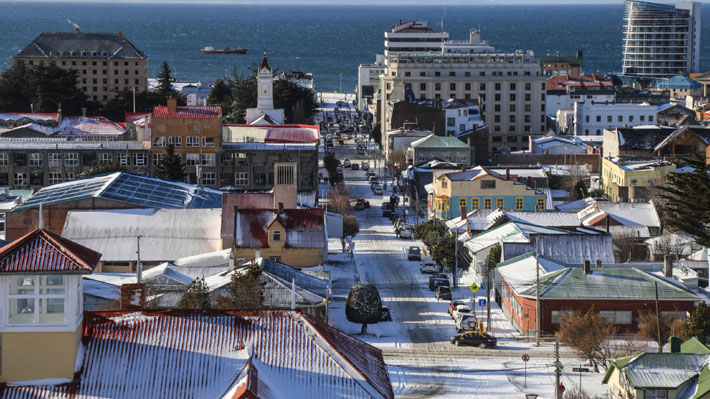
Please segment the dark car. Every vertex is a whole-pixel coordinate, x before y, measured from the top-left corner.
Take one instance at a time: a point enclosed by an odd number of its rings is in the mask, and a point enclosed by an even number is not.
[[[352,164],[351,165],[351,170],[359,170],[360,168],[359,164],[355,163],[354,163]]]
[[[387,306],[382,306],[381,308],[381,312],[380,321],[392,321],[392,319],[390,311]]]
[[[448,279],[449,278],[437,278],[433,280],[432,284],[435,290],[442,286],[450,287],[450,283]]]
[[[363,207],[367,209],[368,208],[370,208],[370,202],[366,199],[360,198],[356,200],[358,203],[362,203]]]
[[[421,260],[421,250],[419,247],[415,246],[410,246],[408,250],[408,260],[410,261],[414,260],[419,261]]]
[[[434,279],[440,278],[447,279],[448,279],[448,275],[447,275],[443,273],[433,273],[429,278],[429,287],[430,291],[434,291],[436,289],[435,288],[433,284]]]
[[[470,345],[477,346],[481,348],[494,348],[497,344],[497,339],[490,335],[481,331],[470,331],[451,337],[450,342],[456,346],[463,345]]]
[[[444,285],[437,287],[436,293],[436,297],[437,301],[442,300],[451,300],[452,296],[452,294],[449,286],[442,286]]]

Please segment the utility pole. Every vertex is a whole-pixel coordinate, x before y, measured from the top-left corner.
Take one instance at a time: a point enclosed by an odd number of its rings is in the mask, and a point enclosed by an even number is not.
[[[492,276],[493,270],[491,269],[492,270],[488,270],[488,280],[486,284],[486,289],[487,318],[486,322],[487,322],[486,332],[490,332],[491,328],[491,315],[490,294],[491,290]]]
[[[559,359],[559,342],[557,339],[555,342],[555,399],[562,399],[562,392],[560,388],[561,366]]]
[[[132,87],[133,101],[133,113],[137,112],[136,111],[136,93],[135,86]]]
[[[663,344],[661,341],[660,322],[659,302],[658,293],[658,286],[657,281],[654,282],[655,290],[655,305],[656,309],[657,327],[658,352],[662,352],[662,348]]]
[[[141,284],[142,280],[142,265],[140,257],[140,240],[142,236],[138,234],[137,239],[137,255],[136,274],[137,284]]]
[[[457,290],[457,280],[458,260],[459,257],[458,252],[458,243],[459,245],[458,238],[458,228],[456,229],[455,238],[455,265],[454,269],[452,273],[453,288]]]
[[[536,346],[540,346],[540,294],[540,290],[539,255],[539,235],[536,235],[535,239],[536,243],[536,330],[535,337],[536,335],[535,343],[536,341]]]

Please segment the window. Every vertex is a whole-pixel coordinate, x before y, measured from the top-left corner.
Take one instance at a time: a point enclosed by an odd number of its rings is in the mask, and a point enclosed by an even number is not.
[[[481,91],[485,91],[486,89],[486,84],[484,83],[480,83],[479,86],[479,90]]]
[[[76,177],[76,173],[74,172],[66,172],[65,175],[65,181],[67,181],[74,180]]]
[[[510,93],[510,97],[509,95],[510,101],[516,101],[516,94],[514,93]]]
[[[68,167],[74,167],[79,166],[79,160],[78,153],[66,153],[65,156],[64,161],[64,165]]]
[[[199,147],[199,137],[197,136],[189,136],[187,137],[186,138],[186,146],[189,147]]]
[[[500,91],[501,89],[501,83],[495,83],[495,89],[496,91]]]
[[[191,166],[197,165],[200,161],[200,154],[195,154],[187,153],[189,154],[185,154],[186,159],[185,162],[186,165]]]
[[[248,173],[249,172],[239,172],[235,174],[235,185],[238,186],[242,186],[247,185],[249,184]]]
[[[496,95],[495,93],[494,100],[497,102],[501,101],[501,96],[498,92]]]
[[[174,145],[174,147],[181,147],[182,145],[182,137],[178,136],[170,136],[168,139],[168,143]]]
[[[477,198],[472,198],[471,201],[471,209],[479,209],[480,207],[479,199]]]
[[[470,91],[471,89],[471,83],[465,83],[465,89],[466,91]]]
[[[12,277],[10,281],[9,302],[8,323],[12,325],[45,324],[54,324],[65,323],[65,277],[60,275],[39,275],[35,276],[19,275]]]
[[[666,399],[668,398],[667,391],[665,390],[645,390],[644,397],[646,399]]]
[[[607,122],[610,123],[612,122],[612,117],[613,116],[609,115],[607,117]]]
[[[420,83],[420,89],[421,91],[425,91],[426,89],[426,83]]]
[[[651,115],[649,115],[648,118],[648,122],[653,122],[654,117]]]
[[[164,147],[165,145],[165,136],[156,136],[152,138],[152,145],[156,147]]]
[[[27,173],[15,173],[13,182],[14,186],[26,186],[27,184]]]
[[[543,210],[546,208],[545,203],[545,198],[537,198],[536,203],[537,210]]]
[[[459,208],[466,207],[467,207],[467,199],[465,198],[459,198]]]
[[[600,311],[600,316],[606,318],[610,323],[615,324],[632,324],[632,311]]]
[[[57,167],[61,166],[62,157],[62,153],[50,153],[48,156],[48,161],[49,167]]]
[[[441,91],[441,83],[435,83],[435,90],[439,91],[440,89]]]
[[[601,122],[601,115],[597,115],[596,118],[596,122]]]
[[[165,154],[153,154],[153,165],[155,166],[159,165],[161,161],[165,158]]]
[[[524,198],[520,197],[517,197],[515,200],[515,208],[516,210],[520,210],[524,209]]]
[[[118,161],[119,165],[124,166],[128,166],[128,155],[125,153],[118,153],[117,156]]]
[[[494,180],[482,180],[481,183],[481,189],[495,189],[496,187],[496,181]]]
[[[516,83],[510,83],[510,85],[509,86],[511,91],[516,90]]]
[[[563,310],[559,311],[553,310],[551,312],[551,323],[554,325],[559,325],[562,320],[568,315],[573,314],[574,312],[570,310]]]
[[[455,126],[455,118],[453,117],[448,117],[447,120],[447,126]]]
[[[456,89],[456,83],[450,83],[450,89],[451,91],[455,91]]]
[[[110,165],[112,162],[111,153],[100,153],[99,156],[99,165]]]
[[[450,71],[449,74],[449,76],[456,76],[456,72],[454,71]]]
[[[38,153],[31,153],[30,156],[30,166],[40,167],[43,163],[42,156],[42,154]]]
[[[634,121],[634,117],[633,115],[629,115],[629,122],[633,122]]]
[[[216,174],[213,172],[203,172],[202,175],[202,180],[201,184],[204,185],[215,185],[216,183]]]
[[[505,205],[504,204],[504,198],[496,198],[496,208],[503,209],[504,209]]]
[[[62,173],[60,172],[50,172],[49,175],[49,184],[54,184],[62,182]]]
[[[484,198],[484,209],[492,209],[492,199],[490,198]]]
[[[281,231],[279,230],[274,230],[272,234],[272,241],[278,242],[281,241]]]
[[[15,166],[27,166],[27,154],[25,153],[15,153],[14,156],[14,162]]]
[[[133,164],[136,166],[147,166],[147,154],[141,153],[134,153],[133,156]]]
[[[640,121],[643,122],[645,121],[645,116],[643,115],[640,116]]]
[[[8,161],[8,154],[6,153],[0,153],[0,166],[8,166],[9,162]]]
[[[215,166],[216,162],[216,155],[214,154],[202,154],[201,159],[202,157],[202,165],[207,166]]]
[[[281,260],[281,257],[279,256],[271,256],[270,259],[273,262],[279,262],[280,264]]]
[[[620,115],[618,117],[618,122],[623,122],[623,117],[624,116]]]

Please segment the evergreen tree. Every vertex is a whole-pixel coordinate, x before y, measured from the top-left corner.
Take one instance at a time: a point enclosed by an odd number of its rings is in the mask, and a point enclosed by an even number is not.
[[[80,175],[80,177],[87,177],[105,174],[117,172],[126,172],[126,167],[122,165],[116,163],[114,164],[102,165],[98,165],[91,168],[85,169]]]
[[[667,180],[667,186],[661,187],[661,197],[664,203],[661,207],[663,211],[663,217],[667,226],[688,234],[694,238],[698,244],[708,247],[710,242],[710,166],[705,163],[704,159],[697,158],[686,160],[689,166],[695,169],[691,172],[679,173],[672,173],[666,176]]]
[[[25,66],[24,62],[16,61],[11,68],[7,69],[2,75],[0,79],[0,110],[14,112],[30,112],[32,100],[30,83],[29,78],[29,71]]]
[[[207,101],[207,105],[218,106],[222,107],[222,111],[223,115],[229,115],[231,112],[231,108],[234,101],[231,88],[224,79],[220,78],[215,83],[208,97]]]
[[[133,112],[133,91],[127,88],[117,93],[115,97],[107,102],[103,107],[101,111],[101,115],[115,122],[121,122],[125,120],[125,112]],[[135,95],[135,108],[136,112],[151,112],[155,106],[161,105],[165,105],[166,99],[162,95],[155,91],[137,91]],[[177,97],[178,103],[184,104],[182,97]]]
[[[209,293],[209,290],[204,278],[196,278],[188,287],[185,293],[180,300],[178,306],[181,309],[200,309],[205,310],[211,308]]]
[[[706,345],[710,342],[710,308],[701,300],[698,305],[687,320],[682,330],[682,335],[684,339],[688,339],[692,337],[695,337]]]
[[[155,177],[169,180],[180,181],[184,181],[185,177],[185,169],[181,159],[180,155],[175,153],[173,144],[168,144],[164,157],[158,164],[155,169]]]
[[[172,83],[175,81],[171,74],[170,68],[167,62],[165,60],[162,65],[161,70],[157,76],[158,84],[156,92],[164,99],[174,95],[174,91],[172,88]]]
[[[251,262],[244,268],[234,272],[231,277],[231,281],[227,288],[228,290],[228,296],[219,298],[218,303],[218,307],[222,308],[237,309],[259,309],[264,307],[264,289],[265,283],[261,281],[262,269],[256,262]]]

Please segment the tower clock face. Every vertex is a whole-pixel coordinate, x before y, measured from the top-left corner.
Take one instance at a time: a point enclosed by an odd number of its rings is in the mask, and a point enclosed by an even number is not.
[[[269,95],[270,93],[270,89],[268,84],[263,84],[260,91],[265,95]]]

